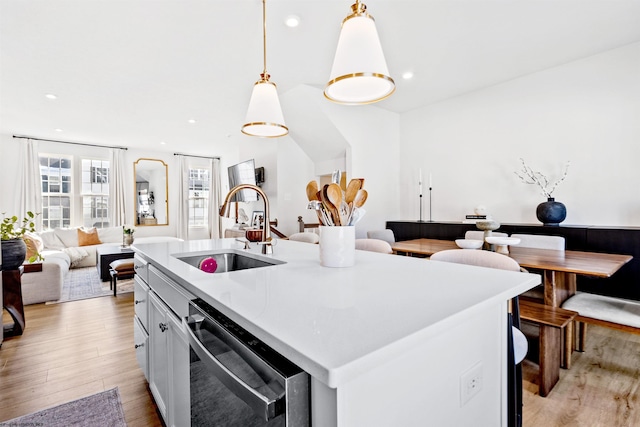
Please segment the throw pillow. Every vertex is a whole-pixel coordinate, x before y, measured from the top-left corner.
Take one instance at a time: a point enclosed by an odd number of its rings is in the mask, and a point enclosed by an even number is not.
[[[60,250],[64,248],[64,243],[59,239],[54,230],[48,230],[38,233],[44,244],[44,249],[56,250]]]
[[[55,228],[54,230],[59,239],[63,242],[66,247],[79,247],[78,240],[78,235],[77,228],[73,228]]]
[[[77,230],[78,238],[78,246],[85,246],[101,244],[102,243],[100,239],[96,228],[94,226],[93,228],[85,229],[80,228]]]
[[[62,249],[69,257],[71,261],[71,266],[72,268],[76,266],[85,258],[89,256],[89,253],[85,250],[81,248],[77,247],[71,247],[67,248]]]
[[[34,233],[28,232],[23,235],[23,240],[27,246],[27,250],[25,258],[26,262],[32,257],[44,250],[44,244],[42,238]]]
[[[98,229],[98,235],[102,243],[122,243],[123,239],[123,226],[113,226],[111,227],[107,227]]]

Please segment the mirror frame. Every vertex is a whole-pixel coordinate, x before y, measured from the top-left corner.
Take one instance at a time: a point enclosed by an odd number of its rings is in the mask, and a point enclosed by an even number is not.
[[[163,160],[148,158],[140,158],[134,162],[134,222],[136,227],[141,226],[168,226],[169,224],[168,181],[168,165]],[[139,218],[139,211],[138,213],[139,204],[137,180],[137,174],[138,164],[143,161],[159,162],[164,168],[165,177],[164,178],[164,189],[166,197],[165,196],[164,205],[166,222],[162,223],[140,223]]]

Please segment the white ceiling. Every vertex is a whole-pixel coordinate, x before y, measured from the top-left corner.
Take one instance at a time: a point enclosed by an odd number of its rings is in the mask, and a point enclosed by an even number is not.
[[[211,145],[240,132],[252,86],[262,70],[261,0],[0,0],[0,133],[111,145],[122,145],[199,154],[211,153]],[[365,0],[376,22],[390,71],[398,86],[395,95],[375,105],[399,113],[632,43],[640,40],[640,0]],[[281,95],[302,84],[323,88],[328,79],[342,19],[350,12],[351,0],[267,0],[268,69]],[[302,22],[298,28],[285,27],[284,18],[291,14],[299,16]],[[415,77],[407,82],[400,77],[404,71],[412,71]],[[55,101],[44,98],[49,92],[59,96]]]

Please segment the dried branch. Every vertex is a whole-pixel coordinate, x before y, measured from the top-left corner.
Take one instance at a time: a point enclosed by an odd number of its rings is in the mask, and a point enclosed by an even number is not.
[[[514,172],[520,179],[523,182],[527,184],[536,184],[541,190],[541,194],[548,198],[551,198],[553,193],[560,183],[566,179],[570,163],[568,160],[565,166],[564,172],[560,179],[559,179],[550,185],[548,178],[540,172],[534,170],[525,164],[524,159],[520,158],[523,170]]]

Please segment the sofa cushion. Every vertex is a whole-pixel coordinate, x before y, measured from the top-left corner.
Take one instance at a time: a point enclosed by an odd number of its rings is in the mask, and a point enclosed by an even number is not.
[[[81,247],[69,247],[62,250],[69,256],[71,263],[71,268],[75,267],[85,258],[89,256],[89,253]]]
[[[45,249],[54,250],[62,250],[65,246],[64,244],[55,233],[55,230],[46,230],[38,233],[43,242]]]
[[[36,256],[36,254],[44,250],[44,243],[42,239],[39,235],[35,233],[28,232],[23,235],[23,240],[27,246],[27,250],[25,260],[29,260],[32,257]]]
[[[68,248],[73,247],[79,247],[77,228],[56,228],[54,230],[57,237],[63,242],[64,246]]]
[[[44,259],[43,263],[54,262],[63,262],[66,266],[67,271],[70,267],[71,261],[69,256],[64,252],[60,250],[48,250],[46,249],[41,252],[41,254]]]
[[[102,243],[100,239],[96,228],[95,227],[87,229],[82,228],[78,228],[77,232],[78,236],[78,246],[83,246],[94,245]]]
[[[112,227],[108,227],[97,229],[99,238],[102,243],[122,243],[123,237],[123,228],[119,226],[114,226]]]

